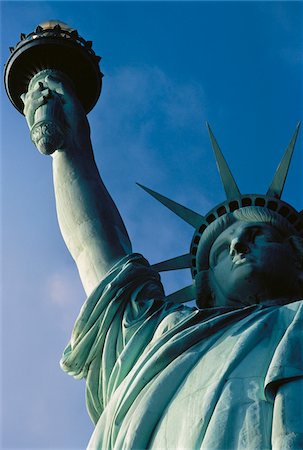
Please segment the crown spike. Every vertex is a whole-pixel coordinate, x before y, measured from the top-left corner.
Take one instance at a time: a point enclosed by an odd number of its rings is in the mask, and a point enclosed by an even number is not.
[[[156,264],[153,264],[151,267],[155,270],[159,272],[189,268],[191,267],[191,265],[192,257],[190,253],[182,255],[181,255],[161,262]]]
[[[144,186],[139,183],[135,183],[140,187],[173,212],[186,222],[195,228],[198,228],[204,220],[204,217],[199,214],[180,204]]]
[[[277,169],[271,184],[268,190],[266,195],[272,197],[280,199],[283,191],[284,186],[287,176],[294,149],[300,126],[300,121],[296,127],[295,131],[287,148],[285,152]]]
[[[165,297],[164,299],[166,302],[177,303],[183,303],[188,302],[195,299],[195,290],[194,285],[190,285],[188,286],[183,288]]]
[[[206,123],[208,130],[211,142],[215,155],[217,165],[221,179],[227,198],[228,199],[233,199],[241,196],[241,194],[236,183],[221,151],[213,133],[208,123]]]

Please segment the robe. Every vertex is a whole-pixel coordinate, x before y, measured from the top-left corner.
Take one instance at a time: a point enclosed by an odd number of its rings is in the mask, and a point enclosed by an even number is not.
[[[74,327],[71,339],[62,356],[61,367],[73,377],[86,379],[86,401],[89,414],[96,427],[87,448],[92,450],[139,450],[143,449],[166,450],[196,449],[213,450],[271,450],[271,434],[275,393],[280,385],[303,376],[302,320],[303,316],[302,300],[286,304],[254,305],[242,308],[212,308],[200,310],[166,302],[159,276],[141,255],[134,254],[124,258],[112,268],[105,278],[84,303]]]

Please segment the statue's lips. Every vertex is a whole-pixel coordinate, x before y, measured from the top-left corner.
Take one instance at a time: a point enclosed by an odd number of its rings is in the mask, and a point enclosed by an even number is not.
[[[246,264],[252,263],[255,261],[253,257],[250,255],[247,254],[243,255],[239,255],[233,258],[232,262],[233,266],[233,269],[240,267]]]

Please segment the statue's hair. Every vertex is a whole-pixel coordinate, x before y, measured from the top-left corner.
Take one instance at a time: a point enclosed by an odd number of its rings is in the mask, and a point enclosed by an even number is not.
[[[227,214],[219,218],[208,227],[201,238],[197,254],[198,272],[195,278],[197,306],[205,308],[213,306],[213,301],[209,279],[209,255],[212,245],[219,235],[231,225],[237,222],[262,222],[267,223],[278,229],[284,235],[286,240],[288,239],[298,256],[298,262],[297,269],[303,271],[303,240],[289,222],[281,216],[273,211],[262,207],[255,207],[248,206]],[[303,284],[301,284],[301,291],[303,296]]]

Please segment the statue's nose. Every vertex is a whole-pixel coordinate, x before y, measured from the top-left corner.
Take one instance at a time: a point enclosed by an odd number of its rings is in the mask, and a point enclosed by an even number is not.
[[[243,240],[238,240],[240,239],[236,238],[232,240],[230,246],[230,254],[231,256],[235,256],[241,254],[245,254],[249,252],[249,247],[248,243]]]

